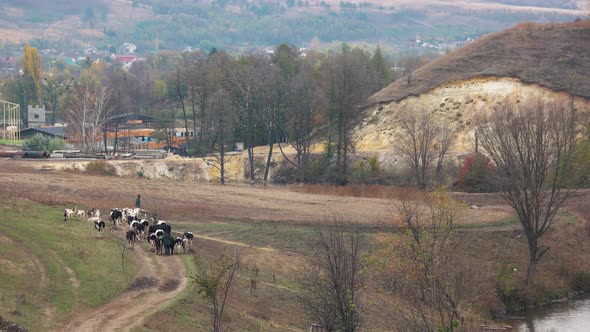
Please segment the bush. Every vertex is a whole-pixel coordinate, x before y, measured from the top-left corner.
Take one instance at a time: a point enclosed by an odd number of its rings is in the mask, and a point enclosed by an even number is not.
[[[362,160],[355,165],[352,170],[352,175],[351,182],[357,184],[371,184],[382,183],[381,174],[381,166],[377,157],[373,156]]]
[[[64,143],[62,139],[56,138],[50,138],[41,134],[35,134],[33,137],[25,141],[23,145],[23,150],[36,151],[52,152],[56,150],[64,149]]]
[[[492,169],[492,165],[490,159],[481,154],[468,156],[465,160],[463,165],[460,169],[457,176],[457,183],[458,189],[469,192],[485,192],[490,190],[490,176]]]
[[[88,163],[86,167],[86,173],[94,175],[100,175],[111,176],[116,175],[116,172],[115,167],[104,161],[93,161],[89,163]]]

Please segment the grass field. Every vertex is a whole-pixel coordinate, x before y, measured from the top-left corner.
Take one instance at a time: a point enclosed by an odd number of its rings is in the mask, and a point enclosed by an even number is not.
[[[24,141],[22,140],[16,140],[16,141],[5,139],[0,138],[0,145],[13,145],[22,146]]]
[[[0,314],[34,331],[44,330],[65,319],[74,312],[106,302],[127,287],[135,273],[135,266],[127,259],[125,272],[121,270],[120,250],[116,240],[107,236],[102,240],[96,239],[96,232],[87,221],[73,220],[63,223],[63,211],[59,208],[26,201],[9,200],[0,203],[0,244],[0,250],[3,266],[11,266],[0,270],[0,294],[4,300],[0,302]],[[23,297],[20,314],[15,313],[17,296]]]

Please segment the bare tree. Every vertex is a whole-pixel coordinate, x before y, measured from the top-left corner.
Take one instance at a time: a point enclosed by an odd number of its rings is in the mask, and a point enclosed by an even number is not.
[[[296,152],[295,161],[293,161],[285,155],[279,141],[279,148],[285,159],[291,164],[300,170],[300,181],[305,183],[309,166],[309,159],[313,142],[312,133],[316,128],[323,104],[323,96],[319,91],[317,82],[314,79],[311,70],[311,63],[306,63],[301,71],[290,81],[289,92],[287,98],[287,110],[284,117],[285,124],[285,131],[289,142]]]
[[[355,124],[355,119],[361,114],[358,108],[363,103],[370,92],[370,55],[357,48],[351,50],[344,44],[342,52],[327,59],[322,65],[324,90],[329,101],[330,115],[330,124],[336,135],[336,183],[345,185],[348,181],[348,153],[353,150],[354,144],[351,137],[351,132]],[[331,133],[328,138],[328,144],[331,144]]]
[[[571,192],[562,190],[563,182],[571,173],[571,165],[577,143],[576,114],[572,99],[569,103],[564,101],[546,102],[540,99],[521,100],[518,104],[513,98],[507,98],[493,113],[477,119],[477,130],[480,144],[494,164],[496,177],[494,182],[500,195],[515,211],[523,228],[528,242],[529,262],[525,283],[526,287],[533,282],[538,262],[550,248],[540,243],[541,238],[559,218],[558,211]]]
[[[213,152],[210,156],[213,158],[212,165],[220,171],[220,183],[225,185],[225,165],[228,160],[227,153],[232,142],[232,133],[235,127],[234,120],[234,116],[235,114],[233,105],[230,100],[229,95],[225,90],[221,89],[213,94],[209,99],[209,104],[208,108],[212,111],[212,120],[213,148]]]
[[[338,330],[351,332],[358,330],[361,322],[360,308],[361,304],[360,295],[364,283],[363,272],[363,261],[362,257],[365,246],[365,241],[358,227],[349,222],[344,221],[341,216],[334,216],[328,223],[329,229],[320,231],[318,235],[317,253],[310,258],[308,263],[303,269],[305,290],[300,299],[306,310],[322,323],[328,331]]]
[[[256,123],[259,119],[261,113],[256,104],[260,89],[259,73],[264,66],[266,61],[262,55],[256,54],[238,60],[234,63],[235,67],[232,70],[232,74],[230,77],[230,81],[232,100],[238,113],[238,117],[242,125],[248,157],[249,167],[249,176],[252,186],[255,182],[254,171],[254,150],[256,134]]]
[[[77,83],[70,94],[68,107],[66,111],[66,119],[68,123],[68,129],[75,138],[78,139],[80,147],[83,151],[90,152],[96,152],[100,150],[100,140],[99,133],[101,133],[112,110],[111,99],[111,92],[109,88],[101,86],[97,82],[88,81]]]
[[[435,178],[438,179],[443,166],[444,159],[449,149],[454,142],[455,137],[451,123],[427,111],[423,110],[413,111],[415,110],[405,109],[400,112],[399,124],[402,130],[400,139],[397,146],[400,153],[406,157],[413,171],[417,185],[422,189],[426,188],[429,183],[429,174],[432,164],[436,159]]]
[[[406,78],[408,86],[412,84],[413,74],[415,70],[423,65],[427,62],[427,59],[414,54],[406,54],[401,57],[400,62],[401,67],[404,69],[404,74]]]
[[[213,307],[212,312],[212,328],[214,332],[223,332],[225,328],[223,317],[227,300],[230,293],[231,287],[236,273],[239,267],[240,261],[240,256],[237,252],[234,257],[221,256],[213,265],[208,265],[201,262],[197,264],[200,267],[192,278],[198,290],[198,293],[202,295],[206,301],[210,303]]]

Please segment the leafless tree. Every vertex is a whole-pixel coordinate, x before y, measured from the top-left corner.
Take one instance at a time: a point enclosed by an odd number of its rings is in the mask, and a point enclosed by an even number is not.
[[[326,219],[328,229],[319,232],[318,237],[317,252],[309,260],[308,264],[302,268],[304,279],[305,290],[300,299],[307,311],[317,319],[329,331],[357,331],[361,322],[361,305],[360,294],[365,281],[363,274],[364,263],[362,257],[365,247],[365,242],[363,236],[358,227],[338,216],[334,216],[330,219]]]
[[[495,165],[495,180],[496,188],[501,196],[515,211],[523,228],[528,242],[529,262],[525,283],[526,287],[533,282],[538,262],[550,248],[540,242],[541,238],[559,218],[559,209],[572,191],[562,190],[563,183],[571,173],[571,166],[577,143],[576,112],[572,102],[562,101],[547,102],[537,98],[524,99],[518,102],[513,98],[507,98],[494,112],[477,119],[477,128],[480,144],[485,152]]]
[[[227,301],[236,272],[239,268],[240,260],[240,256],[238,251],[233,257],[221,256],[217,261],[212,264],[206,264],[202,262],[197,263],[198,267],[197,271],[192,278],[200,294],[213,306],[212,313],[212,330],[215,332],[221,332],[225,330],[223,317]]]
[[[406,157],[414,174],[418,186],[422,189],[426,188],[429,183],[429,173],[432,165],[436,160],[435,174],[435,178],[439,178],[442,170],[444,159],[455,140],[455,135],[451,123],[436,115],[424,110],[417,110],[405,109],[400,112],[399,124],[402,130],[400,139],[397,146],[400,153]]]
[[[295,162],[286,156],[279,142],[279,147],[285,159],[299,170],[301,174],[300,181],[305,183],[309,166],[309,159],[313,142],[312,132],[318,127],[318,118],[321,118],[321,110],[325,103],[323,96],[319,91],[317,83],[312,76],[310,63],[305,63],[303,69],[294,77],[289,86],[289,92],[287,98],[287,110],[285,113],[285,131],[290,144],[296,151]]]
[[[425,64],[428,61],[424,58],[414,54],[406,54],[401,57],[400,62],[401,67],[404,69],[404,74],[406,78],[408,85],[411,85],[414,71],[418,68]]]
[[[189,135],[189,127],[187,111],[186,106],[186,101],[188,96],[187,79],[187,74],[186,69],[188,66],[188,59],[185,57],[179,59],[174,70],[172,74],[169,82],[171,89],[171,91],[180,103],[182,111],[184,123],[186,142],[187,150],[189,154],[191,150]]]
[[[240,59],[237,61],[233,62],[232,74],[229,79],[230,83],[232,100],[238,113],[238,117],[243,128],[246,150],[247,148],[249,167],[249,176],[252,186],[255,182],[254,171],[254,149],[256,134],[256,123],[260,117],[260,111],[257,104],[261,86],[259,77],[262,69],[268,61],[260,54],[254,54]]]
[[[229,95],[225,90],[221,89],[213,94],[210,98],[208,107],[211,111],[212,117],[213,152],[210,156],[213,158],[211,164],[220,171],[220,183],[225,185],[225,165],[228,160],[227,152],[232,143],[232,138],[231,134],[235,128],[234,119],[235,112],[234,107],[230,100]]]
[[[74,138],[78,139],[81,150],[88,152],[98,152],[100,149],[100,139],[99,135],[112,111],[111,98],[111,92],[109,88],[102,86],[95,82],[89,81],[87,82],[81,82],[76,84],[70,94],[68,107],[66,111],[66,119],[68,123],[68,129]]]
[[[336,155],[336,183],[345,185],[348,181],[348,153],[353,150],[354,144],[351,137],[351,131],[355,124],[355,120],[360,114],[359,108],[370,92],[371,71],[369,54],[357,48],[351,50],[344,45],[342,52],[326,59],[322,65],[322,77],[325,93],[329,102],[330,124],[336,135],[335,149]],[[331,144],[331,135],[329,135],[327,144]]]

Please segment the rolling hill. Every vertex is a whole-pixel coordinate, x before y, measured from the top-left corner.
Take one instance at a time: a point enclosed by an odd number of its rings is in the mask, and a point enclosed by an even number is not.
[[[417,47],[415,41],[417,34],[422,39],[440,47],[432,50],[439,52],[449,45],[508,27],[522,21],[551,22],[573,21],[577,17],[587,17],[589,9],[583,1],[555,0],[517,2],[510,0],[497,1],[485,0],[421,0],[417,1],[403,0],[354,0],[348,1],[326,0],[178,0],[79,0],[74,3],[64,0],[7,0],[0,3],[0,42],[15,44],[33,40],[42,48],[70,48],[77,45],[93,44],[100,48],[131,42],[137,45],[139,52],[148,52],[160,49],[182,49],[187,46],[207,49],[211,47],[245,49],[273,46],[280,43],[292,43],[303,47],[342,41],[392,45],[397,50]]]

